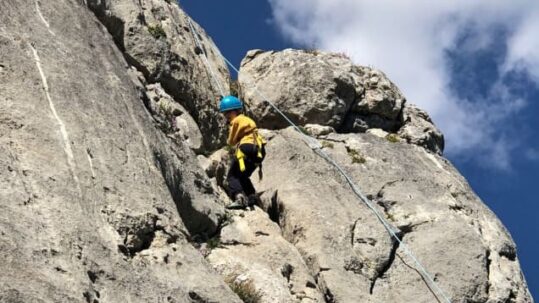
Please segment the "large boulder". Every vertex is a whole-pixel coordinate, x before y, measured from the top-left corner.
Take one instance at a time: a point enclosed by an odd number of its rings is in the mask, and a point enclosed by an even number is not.
[[[281,52],[266,52],[259,50],[249,51],[241,63],[241,67],[238,79],[241,89],[242,96],[249,109],[258,120],[261,127],[273,129],[286,127],[288,125],[258,94],[256,87],[264,97],[275,104],[294,121],[301,124],[311,123],[328,125],[334,127],[338,127],[344,122],[344,117],[358,96],[362,92],[356,92],[356,88],[351,74],[352,64],[348,59],[336,55],[324,53],[314,53],[297,50],[288,49]]]
[[[363,133],[370,129],[381,129],[387,132],[400,134],[408,143],[420,145],[437,154],[442,154],[444,144],[442,135],[425,112],[418,110],[415,106],[407,104],[404,96],[383,72],[369,67],[357,66],[346,56],[342,54],[287,49],[280,52],[256,50],[249,51],[242,62],[238,79],[242,98],[246,101],[249,111],[263,128],[280,129],[289,125],[267,101],[271,102],[295,123],[300,125],[315,124],[331,127],[341,133]]]
[[[502,224],[474,193],[464,179],[448,161],[420,147],[368,134],[339,134],[320,135],[322,151],[332,157],[371,200],[377,210],[392,224],[403,243],[408,247],[453,302],[533,302],[521,272],[514,243]],[[298,133],[289,128],[273,134],[267,146],[267,157],[264,164],[265,178],[256,185],[258,190],[268,193],[271,199],[263,199],[263,207],[279,225],[285,238],[298,249],[326,298],[332,302],[435,302],[443,299],[425,280],[419,273],[418,266],[401,245],[391,237],[374,214],[352,191],[350,187],[331,165],[311,150]]]
[[[224,211],[203,172],[197,164],[195,154],[184,144],[174,144],[156,127],[127,72],[127,64],[109,35],[90,12],[77,1],[55,1],[5,0],[0,3],[0,131],[0,274],[0,302],[175,302],[212,301],[241,302],[188,241],[196,233],[214,234]]]
[[[153,0],[132,1],[128,0],[87,0],[87,4],[106,27],[123,53],[128,63],[136,67],[146,78],[148,83],[159,82],[166,92],[185,107],[198,124],[203,135],[204,147],[209,150],[216,149],[222,144],[225,138],[225,121],[218,111],[218,102],[220,94],[228,94],[230,78],[227,67],[218,49],[202,28],[180,9],[175,1]],[[210,64],[215,80],[205,62],[206,58]],[[202,45],[202,49],[197,46],[197,37]],[[192,32],[190,22],[197,33]]]
[[[347,132],[364,132],[371,128],[378,128],[394,132],[401,126],[401,114],[406,100],[400,91],[387,77],[383,72],[369,67],[354,66],[353,71],[356,86],[364,88],[363,93],[347,114],[343,125],[340,131]]]

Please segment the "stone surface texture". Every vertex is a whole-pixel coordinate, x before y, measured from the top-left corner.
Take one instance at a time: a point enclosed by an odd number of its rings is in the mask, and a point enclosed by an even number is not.
[[[275,222],[271,221],[267,213],[257,208],[251,211],[237,213],[232,222],[224,227],[221,232],[218,247],[211,251],[208,260],[224,277],[239,277],[252,281],[262,296],[261,302],[273,303],[280,302],[325,302],[315,282],[297,249],[282,237],[280,228]]]
[[[316,124],[332,127],[342,133],[361,133],[373,128],[377,128],[404,136],[407,142],[422,146],[438,154],[442,154],[444,145],[443,136],[426,113],[407,103],[405,98],[400,91],[387,77],[383,72],[369,67],[357,66],[345,55],[341,54],[288,49],[280,52],[256,50],[249,51],[241,64],[239,76],[240,91],[249,108],[250,113],[259,120],[262,127],[272,129],[283,128],[289,125],[266,100],[270,101],[294,122],[301,125]]]
[[[444,302],[438,292],[428,286],[405,248],[409,247],[453,302],[496,303],[533,303],[521,272],[514,242],[496,216],[482,203],[464,179],[442,155],[444,138],[424,111],[407,103],[400,91],[380,70],[354,65],[345,55],[293,50],[278,52],[250,51],[242,63],[238,89],[248,103],[248,112],[265,128],[259,131],[268,140],[263,180],[253,176],[260,200],[255,206],[242,210],[226,211],[224,206],[231,202],[224,190],[231,150],[223,147],[227,126],[217,111],[217,98],[221,93],[207,71],[204,58],[206,53],[223,90],[228,91],[229,76],[218,50],[198,24],[194,24],[204,49],[196,47],[188,16],[171,0],[1,0],[0,5],[0,261],[0,303],[75,302],[87,303],[146,302],[274,302],[292,303],[336,302]],[[351,177],[395,230],[403,244],[396,241],[332,166],[317,154],[328,153]],[[307,146],[298,132],[288,127],[254,91],[252,83],[302,127],[297,130],[316,136],[318,143]]]
[[[422,148],[402,141],[396,142],[370,134],[331,134],[319,136],[323,152],[331,156],[361,188],[376,208],[398,231],[399,237],[421,262],[452,302],[533,302],[521,272],[514,243],[506,230],[496,217],[480,200],[462,177],[447,160]],[[418,268],[402,246],[392,239],[371,211],[353,192],[345,181],[329,163],[315,154],[294,129],[288,128],[273,134],[268,144],[265,174],[270,176],[257,184],[258,191],[264,191],[262,206],[281,227],[284,237],[298,249],[310,270],[317,278],[317,284],[330,302],[436,302],[437,298],[418,272]]]
[[[159,129],[146,109],[137,89],[128,74],[128,64],[108,33],[89,10],[78,1],[7,1],[0,2],[0,63],[3,67],[0,77],[0,185],[0,302],[194,302],[211,301],[242,302],[187,240],[197,233],[214,234],[220,218],[224,216],[224,209],[203,170],[198,166],[195,154],[184,144],[176,144]]]
[[[223,60],[218,49],[200,26],[193,21],[177,5],[175,1],[155,0],[128,1],[124,0],[86,0],[88,7],[92,9],[111,34],[119,49],[123,51],[126,61],[144,74],[149,83],[159,82],[166,92],[185,107],[198,124],[203,135],[204,146],[208,149],[216,149],[225,138],[224,118],[218,113],[218,101],[221,94],[228,94],[230,78],[226,64]],[[211,65],[215,81],[206,67],[204,58],[205,54]],[[198,47],[194,33],[191,29],[190,20],[202,45],[202,49]]]

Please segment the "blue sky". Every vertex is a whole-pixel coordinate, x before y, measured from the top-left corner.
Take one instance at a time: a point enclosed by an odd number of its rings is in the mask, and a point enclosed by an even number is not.
[[[433,1],[417,0],[402,1],[376,0],[256,0],[213,1],[185,0],[180,4],[208,32],[225,56],[237,65],[249,49],[317,48],[348,53],[357,64],[373,66],[382,70],[400,87],[409,101],[427,110],[446,137],[446,155],[468,180],[478,195],[500,218],[509,230],[517,244],[519,258],[532,295],[539,296],[539,225],[537,221],[539,209],[535,191],[539,186],[539,16],[539,2],[524,0]]]

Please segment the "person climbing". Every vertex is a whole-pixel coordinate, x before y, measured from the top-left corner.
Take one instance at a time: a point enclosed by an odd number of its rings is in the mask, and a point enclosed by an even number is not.
[[[262,162],[265,157],[265,140],[258,132],[256,124],[253,120],[242,113],[243,105],[241,101],[237,97],[231,96],[226,96],[221,99],[219,106],[220,112],[224,114],[229,123],[228,145],[234,148],[234,153],[227,176],[228,186],[228,194],[234,201],[226,208],[233,209],[239,209],[256,204],[257,198],[255,189],[250,179],[250,177],[257,167],[259,168],[259,177],[262,178]]]

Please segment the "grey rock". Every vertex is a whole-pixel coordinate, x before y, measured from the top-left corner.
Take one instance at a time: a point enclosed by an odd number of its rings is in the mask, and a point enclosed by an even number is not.
[[[259,130],[268,141],[264,180],[253,179],[261,193],[260,210],[232,212],[233,218],[222,208],[229,200],[223,192],[229,154],[225,149],[212,153],[221,144],[226,127],[216,111],[215,89],[210,83],[199,50],[194,48],[184,13],[169,1],[71,1],[3,0],[0,4],[0,214],[0,302],[242,302],[226,283],[230,274],[239,284],[252,281],[263,302],[436,302],[435,296],[404,249],[409,247],[453,302],[533,302],[521,272],[514,241],[492,212],[481,202],[464,179],[441,154],[443,139],[426,113],[405,103],[400,93],[382,73],[355,66],[342,55],[287,50],[281,53],[251,51],[242,64],[263,84],[265,76],[291,90],[278,92],[271,85],[263,88],[281,99],[287,112],[303,125],[323,142],[308,147],[297,132]],[[403,243],[393,240],[368,207],[359,201],[343,178],[311,149],[316,146],[336,160],[373,202],[373,207],[386,218]],[[221,78],[228,78],[212,42],[200,31],[204,45]],[[252,100],[251,111],[277,125],[266,104]],[[339,134],[350,121],[367,134]],[[221,243],[211,250],[209,245],[193,241],[220,238]],[[312,102],[284,98],[289,95],[314,97]],[[254,96],[247,87],[246,96]],[[91,8],[99,20],[86,7]]]
[[[505,302],[510,299],[516,302],[533,302],[520,269],[514,242],[496,217],[477,197],[464,179],[448,161],[420,147],[402,142],[394,142],[369,134],[331,134],[321,137],[330,144],[322,144],[324,152],[330,155],[349,175],[371,200],[376,210],[386,218],[405,244],[415,255],[453,302]],[[279,224],[285,238],[296,246],[312,273],[316,275],[319,287],[332,302],[432,302],[436,299],[403,246],[391,238],[370,209],[354,195],[349,186],[326,161],[316,155],[300,138],[299,134],[291,129],[275,132],[267,147],[268,153],[265,165],[266,178],[256,185],[260,191],[274,192],[277,198],[264,201],[264,207]]]
[[[230,152],[225,149],[220,149],[215,152],[207,158],[201,158],[201,165],[207,175],[211,178],[216,178],[219,185],[223,186],[230,160]]]
[[[307,124],[303,127],[307,132],[309,134],[316,137],[329,134],[335,132],[335,129],[329,126],[325,126],[316,124]]]
[[[371,134],[376,136],[380,138],[385,138],[390,134],[382,129],[376,128],[371,128],[373,129],[369,129],[365,132],[368,134]]]
[[[200,168],[192,151],[185,144],[174,144],[156,127],[127,71],[127,64],[108,34],[86,8],[75,1],[17,1],[8,0],[0,2],[0,47],[2,71],[0,75],[0,261],[0,301],[7,302],[147,302],[153,301],[192,302],[193,298],[209,301],[241,302],[189,242],[191,234],[215,232],[222,209],[214,193],[206,185],[209,181]]]
[[[260,301],[269,303],[278,302],[325,302],[323,297],[317,288],[315,280],[311,275],[300,254],[293,245],[282,238],[279,226],[270,220],[267,213],[257,208],[251,211],[236,211],[231,223],[225,226],[221,232],[219,246],[211,251],[207,258],[217,271],[227,278],[241,277],[254,285],[254,290],[261,295]]]
[[[401,126],[401,121],[392,119],[385,118],[377,114],[363,114],[354,112],[350,112],[346,117],[345,121],[341,129],[342,132],[363,133],[372,128],[382,129],[389,132],[394,132],[398,131]]]
[[[185,108],[181,104],[174,101],[162,88],[160,84],[152,84],[145,87],[148,99],[148,107],[150,111],[156,119],[165,133],[177,140],[183,141],[195,152],[202,152],[203,148],[203,136],[197,124]]]
[[[405,98],[400,91],[387,77],[384,73],[378,70],[367,67],[363,67],[355,66],[354,71],[356,78],[357,84],[364,88],[364,95],[359,102],[355,104],[351,111],[364,114],[375,114],[383,118],[394,120],[398,118],[403,106],[405,102]]]
[[[228,151],[223,149],[218,150],[208,157],[202,155],[198,155],[197,157],[199,164],[203,169],[211,180],[211,184],[214,189],[214,191],[218,194],[220,201],[229,201],[229,198],[225,191],[226,175],[228,171],[230,160],[230,155]]]
[[[107,28],[117,45],[122,51],[128,63],[134,66],[143,73],[149,83],[159,82],[168,94],[185,107],[198,124],[203,135],[204,146],[208,149],[217,149],[224,141],[226,135],[224,129],[225,121],[218,111],[218,102],[220,94],[229,94],[229,73],[218,49],[200,26],[193,21],[178,7],[174,1],[152,0],[133,1],[123,0],[87,0],[87,5]],[[219,90],[206,65],[203,56],[207,55],[214,74],[223,92]],[[192,23],[202,45],[203,51],[197,46],[194,34],[190,30],[189,19]]]
[[[286,128],[288,124],[264,98],[269,100],[295,123],[300,125],[315,124],[330,127],[341,133],[363,133],[372,128],[378,128],[390,133],[398,133],[407,143],[420,145],[438,154],[442,154],[444,145],[443,136],[425,112],[412,105],[407,105],[405,98],[396,85],[382,72],[373,68],[354,65],[350,59],[343,55],[316,51],[305,51],[288,49],[280,52],[256,50],[249,51],[241,64],[239,79],[242,97],[246,101],[249,110],[261,126],[270,129]]]
[[[403,126],[399,129],[398,133],[402,138],[406,139],[408,143],[414,144],[425,147],[426,149],[431,151],[440,155],[443,153],[444,145],[444,137],[440,130],[437,129],[426,112],[413,105],[407,104],[403,110]]]
[[[310,123],[338,127],[343,122],[344,116],[351,106],[355,99],[357,94],[353,79],[351,75],[352,65],[351,61],[335,54],[321,53],[316,54],[298,50],[287,49],[281,52],[263,52],[259,50],[250,51],[242,62],[238,78],[241,88],[242,96],[249,109],[257,120],[261,127],[271,129],[287,127],[286,123],[256,92],[255,85],[265,98],[267,98],[294,121],[300,124]]]

